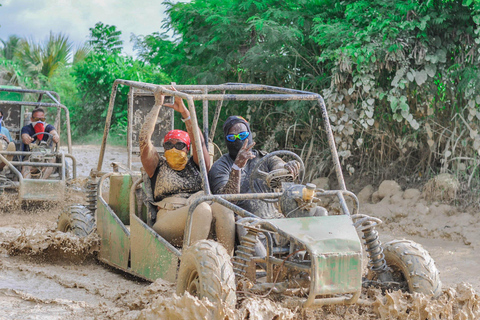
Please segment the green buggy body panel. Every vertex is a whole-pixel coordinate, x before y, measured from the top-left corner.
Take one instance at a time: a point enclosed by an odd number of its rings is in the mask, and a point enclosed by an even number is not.
[[[310,255],[312,263],[311,267],[314,271],[312,274],[312,283],[311,287],[314,291],[316,295],[327,295],[358,292],[361,288],[362,278],[362,246],[354,226],[350,217],[346,215],[340,215],[336,216],[309,217],[301,218],[279,219],[266,220],[266,222],[274,226],[298,241],[305,245]]]

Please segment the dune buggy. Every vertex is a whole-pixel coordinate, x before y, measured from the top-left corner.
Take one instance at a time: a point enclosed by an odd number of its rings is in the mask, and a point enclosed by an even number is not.
[[[69,177],[76,178],[76,160],[72,154],[72,148],[69,111],[60,101],[58,94],[52,91],[23,89],[15,87],[0,86],[0,107],[4,114],[4,126],[8,128],[16,147],[16,151],[0,151],[0,162],[6,164],[0,175],[0,192],[9,191],[17,193],[21,203],[27,201],[59,201],[64,200],[66,182]],[[22,151],[23,145],[21,138],[21,128],[30,123],[31,111],[39,106],[47,112],[54,109],[54,114],[47,116],[52,119],[57,132],[61,134],[62,125],[66,124],[67,154],[59,150],[59,144],[53,143],[51,134],[45,132],[36,133],[35,136],[43,134],[49,138],[46,142],[38,140],[30,145],[30,151]],[[32,175],[25,179],[21,172],[24,166],[32,167]],[[71,168],[64,158],[70,158],[72,162]],[[62,120],[62,109],[64,116]]]
[[[177,85],[175,93],[164,86],[116,79],[113,86],[98,166],[91,172],[96,182],[89,197],[88,208],[80,206],[84,219],[66,219],[60,230],[77,230],[77,234],[84,235],[93,232],[93,215],[101,242],[98,258],[105,263],[150,281],[160,278],[177,283],[177,294],[188,292],[199,297],[205,297],[214,302],[235,306],[237,299],[236,288],[253,293],[280,293],[296,296],[305,308],[327,304],[349,304],[358,302],[363,285],[375,285],[387,288],[396,288],[438,296],[442,290],[438,272],[430,256],[420,245],[404,240],[382,244],[375,228],[382,221],[359,213],[359,204],[356,196],[346,188],[326,108],[322,97],[315,93],[263,85],[232,83],[217,85]],[[322,190],[311,184],[294,181],[285,169],[267,173],[256,167],[254,177],[264,180],[264,189],[248,194],[213,195],[210,191],[203,154],[199,151],[198,155],[203,183],[204,195],[192,202],[186,226],[183,247],[176,247],[164,239],[151,228],[155,220],[156,209],[152,204],[151,188],[148,177],[140,171],[132,169],[131,157],[133,153],[132,138],[133,109],[139,92],[150,93],[150,107],[154,103],[153,93],[158,92],[187,100],[194,129],[198,123],[194,101],[203,101],[203,132],[194,131],[195,141],[200,145],[200,133],[211,145],[223,101],[310,101],[320,109],[339,186],[339,190]],[[232,259],[220,244],[213,239],[190,243],[193,209],[203,201],[216,202],[234,211],[241,218],[236,222],[247,228],[247,235],[240,237]],[[102,163],[118,85],[130,86],[128,142],[129,164],[113,163],[114,172],[102,173]],[[286,218],[276,219],[261,219],[253,212],[248,212],[234,203],[245,198],[275,202]],[[260,234],[264,236],[267,253],[265,257],[254,256],[254,246]],[[291,157],[303,164],[300,157],[289,151],[278,151],[268,154],[263,161],[272,156]],[[338,213],[329,212],[321,206],[332,199],[337,203],[340,209]],[[218,101],[212,123],[209,128],[209,101]],[[368,254],[369,271],[365,276],[362,271],[363,249]],[[358,235],[363,233],[363,246]],[[167,121],[171,127],[171,118],[165,117]]]

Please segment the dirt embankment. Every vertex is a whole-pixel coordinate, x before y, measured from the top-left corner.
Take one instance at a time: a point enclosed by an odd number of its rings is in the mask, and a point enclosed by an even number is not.
[[[175,285],[161,280],[151,283],[126,275],[98,262],[94,257],[100,241],[94,236],[84,239],[54,231],[59,212],[68,204],[83,201],[81,192],[70,191],[65,202],[55,206],[20,209],[14,198],[3,196],[0,201],[0,319],[210,319],[214,318],[243,319],[480,319],[480,259],[479,234],[480,220],[477,212],[460,212],[456,207],[444,204],[415,189],[403,190],[394,182],[389,181],[376,188],[367,186],[359,195],[362,213],[383,219],[383,224],[378,227],[382,242],[404,238],[414,240],[427,249],[438,267],[443,284],[443,294],[435,300],[420,294],[410,294],[397,291],[383,294],[379,289],[363,289],[360,303],[352,306],[327,306],[312,311],[299,308],[297,299],[279,295],[264,297],[239,295],[239,302],[235,310],[212,304],[207,300],[200,300],[187,294],[182,296],[175,295]],[[98,146],[75,147],[74,152],[79,160],[79,175],[87,175],[98,159]],[[108,148],[104,168],[109,170],[108,163],[115,160],[126,162],[122,148]]]

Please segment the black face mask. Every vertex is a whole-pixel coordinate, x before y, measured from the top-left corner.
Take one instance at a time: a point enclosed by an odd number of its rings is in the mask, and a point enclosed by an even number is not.
[[[245,142],[245,140],[236,139],[236,140],[232,142],[228,141],[225,138],[227,148],[229,152],[230,157],[234,160],[235,160],[240,150]],[[252,142],[252,138],[251,133],[247,139],[248,141],[247,145],[250,145]]]

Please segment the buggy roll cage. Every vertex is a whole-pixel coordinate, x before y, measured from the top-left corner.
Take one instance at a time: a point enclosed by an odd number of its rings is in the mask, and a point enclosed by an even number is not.
[[[293,100],[304,101],[317,101],[320,108],[334,166],[340,190],[347,191],[332,131],[323,97],[316,93],[279,87],[265,85],[238,83],[229,83],[218,85],[175,85],[176,91],[166,89],[172,85],[161,85],[118,79],[113,84],[107,113],[103,137],[96,172],[101,173],[106,146],[106,142],[109,133],[117,89],[119,85],[130,86],[128,102],[128,113],[127,142],[128,158],[127,168],[131,171],[132,139],[132,129],[133,97],[136,89],[165,95],[178,97],[187,100],[192,122],[193,128],[198,128],[198,123],[194,101],[203,101],[203,136],[208,149],[208,143],[213,140],[223,102],[224,101],[289,101]],[[211,195],[204,158],[200,147],[197,152],[204,190],[207,196]],[[209,131],[208,122],[209,113],[208,101],[218,101],[215,112],[210,133]],[[200,138],[198,130],[194,129],[194,137],[196,145],[201,145]],[[266,93],[255,93],[228,93],[232,91],[262,91]]]
[[[72,153],[72,145],[70,119],[69,110],[65,105],[61,104],[59,95],[53,91],[43,90],[25,89],[13,87],[0,87],[0,92],[17,93],[22,95],[20,99],[4,100],[0,100],[0,105],[12,108],[21,108],[17,120],[18,127],[14,128],[14,132],[18,132],[18,141],[22,147],[21,130],[25,123],[24,115],[26,106],[47,108],[57,108],[54,125],[59,135],[61,132],[61,115],[63,110],[65,114],[65,118],[67,135],[67,145],[68,153],[58,152],[54,153],[61,158],[61,163],[51,163],[20,161],[8,161],[5,156],[14,156],[21,157],[33,154],[33,151],[0,151],[0,162],[3,162],[18,179],[18,182],[13,182],[12,186],[19,189],[19,196],[21,200],[46,200],[45,195],[38,191],[45,187],[59,192],[50,199],[62,200],[63,196],[63,190],[65,186],[65,158],[69,158],[72,160],[73,178],[76,179],[76,160]],[[60,171],[60,180],[56,181],[41,179],[24,179],[21,173],[15,166],[57,167]],[[22,101],[25,94],[36,95],[36,101]],[[45,97],[50,99],[53,102],[46,102],[42,101]],[[59,140],[58,146],[61,145]]]
[[[4,88],[0,87],[0,92],[8,92],[24,94],[30,93],[31,94],[38,94],[37,102],[31,101],[14,101],[0,100],[0,105],[5,105],[16,106],[20,105],[23,111],[24,106],[32,106],[35,108],[39,107],[52,108],[57,108],[57,114],[55,118],[55,126],[56,130],[60,135],[61,129],[61,125],[60,121],[61,117],[61,111],[64,110],[66,119],[67,143],[68,153],[72,154],[71,128],[70,123],[70,117],[68,108],[64,105],[60,103],[60,98],[58,94],[53,91],[41,90],[25,89],[9,88]],[[45,95],[46,96],[51,99],[54,103],[41,102]],[[23,127],[24,119],[20,117],[20,126]]]

